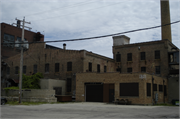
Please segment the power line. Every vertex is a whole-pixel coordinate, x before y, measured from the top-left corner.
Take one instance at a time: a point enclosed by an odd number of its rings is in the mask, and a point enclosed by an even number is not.
[[[74,13],[76,12],[72,13],[63,15],[56,16],[54,17],[50,17],[45,19],[31,20],[32,21],[46,20],[49,19],[60,17],[69,16],[67,15],[72,15],[84,12],[93,10],[101,8],[110,6],[120,4],[118,3],[123,3],[121,2],[117,2],[117,3],[104,6],[95,8],[94,9],[90,9],[78,12]]]
[[[28,42],[29,44],[34,43],[44,43],[59,42],[66,42],[75,41],[88,40],[101,38],[113,36],[124,34],[135,32],[140,31],[152,29],[159,28],[160,27],[169,25],[178,23],[179,22],[180,22],[180,19],[179,21],[171,22],[172,23],[157,26],[145,28],[133,30],[119,33],[112,34],[100,36],[91,37],[83,38],[74,39],[62,40],[48,41],[43,42],[41,41],[32,42]],[[27,42],[25,43],[12,43],[8,42],[10,43],[0,43],[3,44],[27,44]]]

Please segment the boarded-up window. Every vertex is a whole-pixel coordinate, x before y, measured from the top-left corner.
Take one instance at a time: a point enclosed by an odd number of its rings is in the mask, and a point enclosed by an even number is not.
[[[34,68],[34,73],[37,73],[37,65],[35,63]],[[49,71],[48,70],[48,72],[49,72]]]
[[[97,72],[100,73],[100,65],[98,63],[97,68]]]
[[[128,53],[127,56],[127,61],[132,61],[132,53]]]
[[[17,65],[15,68],[15,74],[18,74],[19,68]]]
[[[151,83],[147,83],[147,96],[151,96]]]
[[[166,85],[164,85],[164,96],[167,96],[167,92]]]
[[[153,84],[153,91],[157,91],[157,84]]]
[[[117,53],[119,54],[116,54],[116,62],[121,62],[121,54]]]
[[[141,52],[141,60],[145,60],[146,59],[145,52]]]
[[[92,72],[92,63],[89,62],[89,71]]]
[[[49,64],[45,64],[45,72],[48,73],[49,71]]]
[[[162,93],[163,89],[163,85],[159,85],[159,91],[161,91]]]
[[[72,79],[71,78],[67,78],[67,83],[66,88],[67,86],[67,92],[71,92]]]
[[[23,74],[26,74],[26,66],[23,66]]]
[[[67,71],[72,71],[72,62],[67,62]]]
[[[59,72],[59,63],[55,63],[55,72]]]
[[[139,83],[120,83],[120,96],[139,96]]]

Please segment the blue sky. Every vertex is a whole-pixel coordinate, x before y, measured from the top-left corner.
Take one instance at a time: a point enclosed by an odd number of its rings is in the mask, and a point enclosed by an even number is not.
[[[32,31],[36,32],[40,31],[41,33],[45,35],[45,41],[70,39],[86,37],[90,37],[117,33],[143,28],[149,27],[156,26],[161,24],[160,9],[160,0],[95,0],[37,0],[39,1],[31,0],[1,0],[0,5],[0,21],[6,23],[11,24],[16,22],[15,18],[22,19],[24,15],[26,20],[32,24],[26,26],[32,27]],[[67,49],[79,50],[83,49],[112,58],[113,57],[112,50],[113,41],[112,37],[105,37],[107,38],[96,39],[85,41],[68,42],[52,43],[49,44],[58,47],[63,47],[63,43],[67,43]],[[130,37],[130,43],[144,42],[148,41],[161,40],[161,28],[151,29],[152,30],[133,32],[134,33],[122,34]],[[180,20],[180,0],[170,0],[170,4],[171,22]],[[172,37],[172,41],[176,46],[180,48],[180,34],[180,23],[176,23],[178,24],[171,25]]]

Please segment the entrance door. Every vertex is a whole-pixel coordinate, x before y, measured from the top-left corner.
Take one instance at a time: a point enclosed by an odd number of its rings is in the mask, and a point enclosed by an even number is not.
[[[109,102],[113,102],[114,100],[114,89],[109,89]]]
[[[89,102],[103,102],[103,85],[91,84],[90,85],[86,85],[86,101]]]

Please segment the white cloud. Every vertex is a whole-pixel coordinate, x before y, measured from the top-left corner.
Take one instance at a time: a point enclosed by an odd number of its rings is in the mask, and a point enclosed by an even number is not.
[[[36,1],[28,0],[2,0],[0,8],[1,8],[1,12],[0,17],[2,22],[5,22],[11,24],[14,22],[16,17],[21,19],[26,15],[26,20],[31,22],[32,24],[27,26],[31,26],[33,31],[39,31],[45,35],[45,41],[53,40],[70,39],[95,36],[104,35],[122,32],[132,30],[149,27],[156,26],[161,24],[160,15],[160,1],[158,0],[107,0],[93,0],[89,1],[79,0],[50,0],[40,0]],[[108,37],[106,38],[97,39],[86,41],[70,42],[66,42],[69,49],[74,49],[78,50],[83,49],[89,50],[112,58],[112,37]],[[161,40],[161,28],[144,31],[140,31],[132,33],[124,34],[131,38],[131,43],[151,41],[154,40]],[[180,20],[180,0],[170,0],[171,22],[175,21]],[[179,23],[171,26],[173,43],[180,48],[179,39],[180,26]],[[52,45],[62,47],[62,43],[51,43]]]

